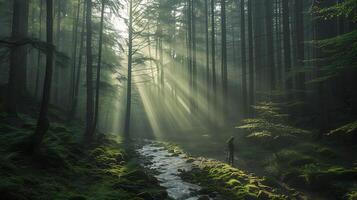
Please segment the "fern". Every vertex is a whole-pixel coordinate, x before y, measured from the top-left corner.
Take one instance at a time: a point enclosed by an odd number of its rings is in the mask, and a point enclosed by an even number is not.
[[[246,136],[249,138],[264,139],[268,139],[272,140],[277,139],[281,137],[295,137],[300,134],[306,134],[310,133],[309,131],[292,126],[286,123],[288,116],[289,115],[282,112],[281,105],[276,103],[270,102],[260,102],[259,104],[253,107],[257,114],[257,118],[250,118],[242,120],[243,124],[235,128],[246,130],[250,133]]]

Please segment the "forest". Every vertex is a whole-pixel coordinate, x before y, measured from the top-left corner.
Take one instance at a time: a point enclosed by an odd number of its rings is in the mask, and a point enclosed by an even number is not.
[[[0,0],[0,199],[7,200],[287,200],[357,200],[357,0]]]

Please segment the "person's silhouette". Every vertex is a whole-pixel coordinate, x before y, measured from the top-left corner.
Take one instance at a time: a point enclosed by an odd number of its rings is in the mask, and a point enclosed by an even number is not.
[[[227,157],[228,164],[233,165],[234,163],[234,138],[233,136],[225,143],[227,143],[228,151],[228,159]]]

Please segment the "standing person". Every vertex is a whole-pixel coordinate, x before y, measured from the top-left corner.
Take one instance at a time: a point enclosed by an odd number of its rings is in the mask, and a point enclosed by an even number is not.
[[[233,166],[234,164],[234,138],[233,136],[226,142],[228,149],[228,155],[227,159],[228,163],[229,164]]]

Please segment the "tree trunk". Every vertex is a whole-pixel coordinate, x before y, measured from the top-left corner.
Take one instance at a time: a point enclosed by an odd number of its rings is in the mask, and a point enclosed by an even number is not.
[[[282,4],[283,14],[283,18],[282,23],[283,21],[283,39],[284,53],[284,57],[285,77],[285,85],[287,93],[288,100],[291,100],[291,96],[292,96],[291,92],[292,88],[292,79],[288,76],[287,76],[291,71],[291,53],[290,34],[289,9],[289,1],[282,0]]]
[[[261,90],[262,91],[266,90],[265,86],[266,86],[264,78],[265,73],[265,61],[266,59],[264,50],[265,46],[264,39],[263,34],[264,36],[264,31],[265,27],[264,26],[265,22],[264,9],[264,2],[263,4],[261,0],[253,0],[254,3],[252,7],[254,13],[253,14],[253,24],[254,54],[254,60],[255,72],[254,70],[255,78],[255,87],[256,85],[255,91],[259,91],[255,93],[255,97],[256,101],[261,101],[262,94]]]
[[[223,108],[223,113],[227,114],[227,106],[228,98],[227,94],[228,90],[227,75],[227,50],[226,45],[227,41],[226,36],[226,0],[221,0],[221,34],[222,34],[221,38],[222,50],[221,66],[222,86],[222,94],[223,102],[222,100]]]
[[[97,71],[96,84],[96,92],[95,111],[95,115],[94,120],[93,131],[94,133],[99,120],[99,98],[100,84],[101,64],[102,58],[103,34],[104,18],[105,2],[106,1],[102,0],[101,15],[100,27],[99,34],[99,42],[98,61]]]
[[[211,36],[211,47],[212,71],[212,77],[213,101],[213,111],[215,111],[211,113],[213,113],[216,111],[217,99],[217,92],[216,73],[216,65],[215,44],[215,0],[211,0],[211,21],[212,25]]]
[[[207,92],[206,96],[207,100],[207,106],[209,103],[209,98],[210,92],[209,94],[210,86],[210,71],[209,48],[209,27],[208,20],[209,16],[208,11],[208,0],[205,0],[205,38],[206,48],[205,46],[206,54],[206,88]]]
[[[249,113],[251,117],[254,115],[254,110],[250,107],[253,106],[255,103],[255,95],[254,91],[255,91],[254,72],[254,64],[253,45],[253,17],[252,0],[248,0],[248,41],[249,61],[249,106]]]
[[[46,41],[48,45],[46,51],[46,70],[45,74],[43,92],[40,113],[38,120],[32,147],[32,151],[35,152],[39,149],[43,140],[44,136],[49,128],[48,109],[51,93],[51,85],[53,65],[53,55],[55,47],[53,45],[53,0],[46,0],[46,10],[47,14],[46,33],[47,37]]]
[[[54,97],[53,99],[53,103],[57,105],[60,105],[59,96],[60,98],[59,94],[60,88],[59,89],[60,79],[60,70],[61,70],[58,64],[55,61],[54,74],[54,89],[53,93]],[[61,7],[62,5],[60,0],[57,0],[57,14],[56,33],[56,44],[58,52],[59,51],[61,51],[61,11]]]
[[[274,58],[275,56],[274,51],[274,46],[273,41],[274,43],[273,34],[273,17],[272,19],[273,13],[273,0],[265,0],[265,6],[266,24],[265,22],[266,28],[266,36],[267,34],[266,41],[266,49],[267,61],[266,66],[269,71],[268,70],[269,77],[269,81],[270,89],[271,91],[276,89],[275,78],[275,65]]]
[[[79,89],[80,83],[81,71],[83,56],[84,43],[85,35],[85,30],[86,18],[85,20],[86,12],[86,6],[85,2],[84,2],[82,18],[82,25],[81,38],[79,50],[78,64],[74,86],[73,90],[73,94],[71,107],[70,113],[69,111],[68,121],[71,121],[74,117],[75,119],[75,114],[77,107],[78,103],[78,99]]]
[[[17,116],[17,107],[20,97],[25,95],[26,91],[26,75],[27,53],[27,47],[24,45],[20,46],[16,46],[11,49],[10,56],[9,76],[8,87],[7,112],[9,116]],[[12,40],[17,41],[23,40],[27,38],[28,30],[29,1],[30,0],[13,0],[13,8],[12,31],[11,36]]]
[[[36,72],[35,95],[34,95],[36,100],[38,97],[39,86],[40,74],[41,56],[42,55],[40,50],[38,50],[37,61]],[[42,40],[42,27],[43,9],[43,0],[39,0],[40,9],[39,20],[39,34],[38,36],[39,40]]]
[[[277,62],[276,60],[277,66],[276,70],[277,72],[277,76],[278,86],[281,87],[282,81],[282,55],[283,51],[282,53],[281,28],[281,2],[280,0],[276,0],[276,17],[275,15],[276,27],[276,48]]]
[[[92,56],[92,0],[87,0],[86,3],[87,1],[86,26],[87,35],[86,42],[86,53],[87,57],[86,70],[86,87],[87,85],[86,91],[87,95],[86,110],[86,128],[84,136],[84,139],[85,145],[89,145],[91,142],[93,138],[93,133],[92,131],[94,114],[93,89],[93,74],[92,67],[93,63]]]
[[[131,92],[132,72],[132,58],[133,54],[132,50],[133,42],[133,12],[133,4],[132,0],[130,0],[129,3],[129,18],[128,35],[129,33],[128,40],[128,64],[127,91],[126,110],[125,118],[124,131],[124,137],[126,140],[130,139],[130,132],[131,104]]]
[[[246,37],[245,18],[245,0],[241,0],[241,44],[241,49],[242,73],[242,98],[243,116],[246,117],[247,117],[247,75],[246,70],[247,72],[246,57]]]
[[[77,5],[76,18],[74,24],[73,43],[73,52],[72,57],[73,61],[72,65],[72,69],[70,73],[70,83],[69,100],[69,104],[70,102],[69,109],[70,107],[69,111],[71,111],[71,105],[73,101],[73,97],[75,85],[75,76],[77,64],[77,59],[76,61],[77,55],[77,49],[78,37],[78,33],[79,21],[81,4],[81,0],[78,0]]]
[[[197,87],[197,60],[196,41],[196,11],[195,7],[196,7],[194,2],[197,2],[193,0],[192,1],[191,13],[192,21],[192,94],[191,98],[192,102],[191,103],[193,112],[196,113],[197,111]]]
[[[296,49],[297,55],[297,64],[299,69],[303,69],[304,67],[304,52],[305,54],[304,47],[304,33],[303,12],[303,1],[299,0],[295,0],[295,18],[296,34],[296,38],[295,38],[297,46],[297,51]],[[299,72],[296,77],[297,83],[297,88],[300,95],[298,96],[302,99],[304,98],[305,94],[304,89],[305,91],[305,73],[301,72]]]

